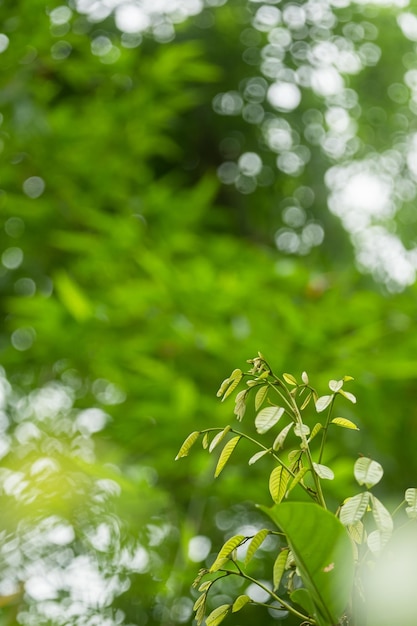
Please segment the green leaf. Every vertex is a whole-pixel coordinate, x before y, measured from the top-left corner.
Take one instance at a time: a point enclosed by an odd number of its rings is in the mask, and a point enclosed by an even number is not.
[[[208,591],[208,590],[213,583],[213,582],[211,579],[210,581],[206,581],[199,586],[198,591],[200,592],[204,592]]]
[[[225,605],[221,605],[215,609],[207,616],[206,621],[206,626],[217,626],[223,621],[232,606],[228,604],[223,604]]]
[[[286,383],[291,385],[295,386],[298,384],[296,378],[292,375],[284,372],[283,377]]]
[[[294,427],[294,434],[299,437],[303,438],[308,436],[310,434],[310,430],[309,426],[305,424],[301,424],[297,423]]]
[[[367,510],[370,496],[370,492],[366,491],[350,498],[343,504],[340,510],[340,520],[345,525],[354,525],[360,520],[361,520]]]
[[[308,374],[304,371],[303,370],[301,377],[304,384],[308,385],[309,381],[309,379]]]
[[[407,516],[411,519],[417,519],[417,489],[413,488],[408,488],[405,493],[405,500],[410,506],[406,508]]]
[[[240,377],[232,379],[224,394],[222,398],[222,402],[228,397],[229,397],[239,384],[240,381],[243,375],[241,373]]]
[[[279,587],[285,568],[286,563],[289,551],[289,548],[283,548],[279,553],[274,563],[273,570],[273,587],[274,591]]]
[[[247,604],[251,602],[252,602],[252,600],[249,596],[244,594],[245,595],[242,595],[238,596],[234,602],[232,608],[232,613],[238,612],[239,611]]]
[[[365,485],[369,489],[378,483],[381,479],[383,475],[383,468],[379,463],[366,457],[361,457],[355,462],[354,469],[354,475],[359,485]]]
[[[372,514],[376,524],[377,528],[383,535],[387,534],[388,538],[392,533],[394,526],[392,517],[386,508],[379,499],[378,499],[371,493]]]
[[[229,431],[230,431],[231,427],[232,426],[228,425],[221,431],[216,434],[211,443],[209,447],[209,452],[211,453],[215,448],[224,438]]]
[[[357,400],[356,399],[356,398],[352,393],[344,391],[345,390],[341,389],[337,392],[340,394],[350,401],[351,402],[355,404]]]
[[[205,433],[202,440],[202,445],[204,449],[207,449],[209,445],[209,438],[208,433]]]
[[[66,271],[62,270],[54,274],[54,287],[61,301],[68,311],[74,318],[78,322],[83,322],[92,317],[94,313],[93,309],[87,295],[83,292],[81,288],[70,276]]]
[[[224,467],[228,461],[233,451],[240,439],[240,436],[235,436],[229,441],[227,443],[224,447],[221,453],[215,470],[214,477],[217,478],[220,474]]]
[[[297,484],[301,482],[301,481],[304,477],[310,470],[308,467],[302,467],[297,473],[291,482],[288,488],[288,492],[292,491]]]
[[[391,533],[385,531],[381,531],[377,529],[369,534],[367,538],[367,544],[372,553],[376,554],[380,553],[387,543],[391,537]]]
[[[265,385],[260,387],[255,396],[255,409],[256,411],[260,408],[264,401],[266,397],[269,388],[268,385]]]
[[[290,596],[291,601],[297,604],[309,615],[314,615],[314,605],[313,601],[309,592],[306,588],[299,588],[292,592]]]
[[[200,434],[200,431],[195,431],[188,435],[188,436],[183,443],[178,453],[175,458],[175,460],[185,457],[188,455],[189,451],[198,438]]]
[[[290,479],[291,475],[287,469],[281,466],[277,466],[271,473],[269,481],[269,489],[271,496],[275,503],[281,502],[285,495],[289,479]]]
[[[324,465],[316,463],[313,462],[313,467],[316,474],[322,479],[333,480],[334,478],[334,472],[328,467]]]
[[[205,593],[202,593],[197,599],[194,604],[193,606],[193,610],[196,612],[200,605],[205,603],[207,597]]]
[[[210,573],[216,572],[228,560],[230,556],[233,551],[246,540],[246,536],[238,534],[232,537],[224,543],[217,556],[210,568]]]
[[[343,380],[330,380],[329,382],[329,386],[330,390],[334,392],[338,392],[343,386]]]
[[[255,553],[263,542],[270,532],[268,529],[262,529],[255,534],[250,543],[247,551],[244,563],[246,567],[252,559]]]
[[[261,458],[267,454],[272,450],[268,449],[267,450],[263,450],[256,453],[249,459],[248,463],[249,465],[253,465],[255,463]]]
[[[308,440],[308,443],[310,443],[320,431],[323,427],[324,426],[320,423],[316,423],[311,432],[311,434]]]
[[[294,555],[304,585],[310,593],[320,626],[328,626],[338,623],[350,598],[353,583],[354,563],[352,545],[346,530],[339,520],[330,512],[313,503],[295,502],[286,502],[274,506],[270,509],[259,507],[285,532],[290,548]]]
[[[339,417],[336,418],[332,419],[331,422],[332,423],[344,428],[356,430],[360,429],[351,421],[345,418]]]
[[[281,407],[273,406],[261,410],[257,415],[255,419],[255,423],[256,429],[259,434],[264,434],[274,426],[279,420],[283,414],[285,410]]]
[[[286,438],[289,432],[293,426],[294,424],[291,422],[281,430],[281,431],[276,438],[273,444],[273,450],[276,451],[283,447]]]
[[[322,396],[317,399],[315,404],[316,406],[316,410],[318,413],[324,411],[330,404],[334,396],[332,395],[324,395],[326,396]]]
[[[300,410],[304,410],[308,405],[309,404],[313,394],[311,393],[313,392],[309,391],[300,408]]]

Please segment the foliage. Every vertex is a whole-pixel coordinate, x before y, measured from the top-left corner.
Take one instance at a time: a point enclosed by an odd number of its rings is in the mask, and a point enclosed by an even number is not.
[[[391,602],[385,605],[385,619],[400,619],[401,623],[413,623],[416,608],[412,593],[403,597],[399,607],[395,598],[395,587],[402,587],[410,575],[405,560],[389,563],[397,546],[392,540],[394,528],[393,517],[407,504],[405,509],[408,531],[411,522],[416,535],[417,501],[417,488],[408,488],[403,500],[392,515],[378,498],[370,491],[383,477],[383,469],[379,463],[367,457],[359,457],[354,464],[354,476],[359,486],[365,486],[366,490],[348,498],[332,514],[325,493],[325,483],[336,478],[333,470],[323,463],[328,435],[339,428],[359,430],[353,422],[343,417],[333,417],[335,403],[340,397],[356,404],[356,397],[344,388],[344,384],[352,380],[351,376],[329,381],[330,394],[319,396],[304,370],[299,381],[290,373],[277,377],[260,352],[257,357],[248,361],[252,366],[248,373],[236,368],[222,383],[217,395],[226,399],[243,379],[246,387],[236,395],[235,414],[238,420],[243,419],[249,397],[254,397],[256,414],[254,422],[257,435],[268,435],[268,442],[230,426],[223,429],[211,428],[193,432],[180,448],[177,459],[187,456],[191,447],[202,437],[203,447],[212,452],[230,432],[232,436],[222,447],[214,475],[219,476],[240,440],[246,440],[259,450],[249,460],[250,466],[268,455],[275,466],[269,476],[269,490],[274,504],[272,508],[259,507],[274,522],[275,528],[259,530],[254,536],[234,535],[225,542],[209,568],[201,570],[194,584],[201,593],[194,605],[198,626],[203,622],[209,593],[213,586],[222,587],[225,577],[234,576],[256,585],[266,592],[269,601],[261,602],[246,594],[240,594],[233,602],[216,607],[207,617],[206,624],[217,626],[231,612],[237,612],[250,603],[295,616],[305,625],[310,624],[320,626],[375,624],[380,622],[383,611],[378,607],[378,616],[373,614],[372,602],[384,592],[392,593]],[[275,559],[268,582],[258,578],[253,571],[253,557],[268,536],[278,539],[273,549]],[[307,408],[313,404],[317,414],[325,413],[325,419],[310,427],[314,420]],[[387,590],[387,581],[379,581],[377,573],[380,567],[387,569],[391,590]],[[405,534],[399,528],[396,532],[396,540]],[[201,583],[208,574],[210,580]],[[247,555],[241,554],[244,545]]]
[[[350,403],[343,418],[361,427],[364,457],[372,457],[376,448],[386,471],[385,492],[404,490],[415,474],[415,389],[417,337],[413,331],[416,287],[395,294],[357,272],[352,242],[339,217],[327,209],[326,172],[335,165],[371,166],[394,183],[395,209],[382,225],[413,247],[415,238],[411,149],[415,122],[413,95],[414,41],[397,25],[413,8],[354,5],[345,8],[323,3],[324,17],[334,24],[326,31],[310,23],[299,30],[291,22],[291,3],[232,1],[127,3],[33,0],[0,1],[0,167],[0,258],[0,347],[7,398],[0,415],[1,474],[0,625],[93,626],[99,617],[102,624],[180,624],[192,618],[188,584],[196,563],[212,558],[209,538],[222,545],[232,524],[252,527],[262,517],[245,504],[233,506],[238,485],[244,483],[246,500],[267,502],[269,481],[263,482],[264,449],[252,454],[250,466],[234,471],[232,460],[245,441],[229,446],[219,465],[196,455],[173,473],[171,463],[179,432],[196,431],[211,418],[224,434],[218,448],[237,435],[223,431],[227,403],[217,407],[213,392],[221,372],[242,361],[249,352],[274,346],[277,368],[298,371],[299,363],[315,373],[318,388],[339,370],[353,372],[363,413]],[[303,99],[294,111],[277,111],[267,94],[272,84],[298,75],[314,49],[334,36],[346,60],[376,46],[381,50],[380,60],[354,74],[340,70],[344,88],[358,104],[350,109],[299,84]],[[101,605],[91,609],[86,587],[51,587],[50,578],[34,575],[37,562],[42,558],[57,582],[88,561],[112,588]],[[342,492],[351,490],[348,458],[352,451],[350,431],[340,429],[340,447],[326,447]],[[139,7],[152,13],[141,33],[122,30],[120,11]],[[106,415],[101,431],[79,430],[79,414],[92,410]],[[295,155],[311,157],[296,175],[283,171]],[[334,158],[327,148],[341,143],[359,150]],[[276,470],[270,483],[277,498],[287,476]],[[221,480],[215,496],[210,491],[210,477],[217,467]],[[414,276],[400,268],[393,290]],[[276,30],[262,15],[278,15],[286,16]],[[230,619],[251,620],[252,603]],[[263,569],[257,557],[269,545],[267,536],[252,558]],[[263,167],[258,175],[251,175],[248,160]],[[191,551],[200,540],[208,553]],[[262,428],[277,417],[263,414]],[[85,420],[93,425],[96,413],[87,412]],[[224,108],[231,98],[237,109]],[[290,249],[285,241],[303,243]]]

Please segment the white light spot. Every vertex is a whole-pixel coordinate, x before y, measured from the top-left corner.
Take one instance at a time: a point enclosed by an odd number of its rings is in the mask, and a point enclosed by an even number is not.
[[[262,161],[258,154],[251,152],[246,152],[239,157],[238,164],[240,169],[243,174],[249,176],[255,176],[261,172],[262,168]]]
[[[0,53],[4,52],[7,48],[9,44],[9,39],[5,34],[1,33],[0,34]]]
[[[11,336],[11,342],[14,348],[19,351],[25,351],[30,349],[36,337],[36,333],[32,327],[23,327],[14,331]]]
[[[23,252],[20,248],[16,247],[10,247],[4,251],[1,258],[3,266],[10,270],[16,269],[22,264],[24,256]]]
[[[209,538],[201,535],[198,535],[191,538],[189,542],[188,549],[188,556],[191,561],[198,563],[205,560],[210,552],[211,548],[211,542]]]
[[[275,82],[269,87],[267,95],[270,104],[275,108],[281,111],[289,112],[297,108],[301,100],[301,93],[299,88],[294,83],[280,82]]]
[[[322,96],[330,96],[335,95],[343,89],[344,85],[343,79],[337,70],[333,67],[320,67],[314,69],[311,76],[311,85],[314,92]]]
[[[146,29],[150,27],[151,23],[150,17],[138,6],[133,4],[124,4],[117,7],[115,11],[115,19],[116,25],[123,33],[137,33],[145,31]]]
[[[77,418],[76,423],[80,431],[85,434],[89,434],[101,431],[105,427],[108,417],[101,409],[95,408],[91,408],[83,411],[79,413]]]
[[[33,199],[40,197],[43,193],[45,189],[45,183],[42,178],[37,176],[33,176],[25,180],[23,184],[23,190],[25,194],[29,197]]]

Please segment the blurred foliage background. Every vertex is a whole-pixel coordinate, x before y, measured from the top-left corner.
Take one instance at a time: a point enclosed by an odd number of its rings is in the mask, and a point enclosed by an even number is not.
[[[386,470],[383,489],[394,496],[415,483],[417,420],[415,385],[417,370],[416,301],[417,223],[417,11],[413,1],[354,3],[347,0],[204,0],[69,0],[1,0],[0,49],[1,364],[0,455],[0,625],[172,626],[191,622],[193,597],[189,584],[227,536],[264,523],[252,503],[268,504],[268,462],[248,468],[243,448],[213,485],[214,458],[202,451],[174,465],[175,454],[189,431],[234,421],[232,401],[220,405],[215,396],[219,382],[261,350],[277,372],[308,373],[313,384],[325,394],[328,379],[350,374],[359,404],[343,409],[362,429],[339,440],[327,462],[336,469],[335,499],[348,493],[353,462],[359,452],[378,459]],[[268,579],[268,544],[255,564]],[[229,622],[244,625],[255,617],[248,608]],[[226,585],[213,602],[225,603]],[[277,622],[267,611],[262,620]]]

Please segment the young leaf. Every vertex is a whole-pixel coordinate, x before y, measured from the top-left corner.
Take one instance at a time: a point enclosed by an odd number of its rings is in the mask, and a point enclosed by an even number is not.
[[[230,609],[231,605],[225,604],[220,606],[215,609],[207,616],[206,621],[206,626],[217,626],[223,621]]]
[[[362,544],[366,535],[364,525],[361,521],[357,521],[352,525],[347,525],[347,529],[350,536],[356,544]]]
[[[299,424],[297,423],[294,427],[294,434],[297,436],[302,438],[308,436],[310,433],[310,428],[305,424]]]
[[[204,592],[208,591],[208,590],[213,583],[214,582],[211,580],[203,582],[198,589],[199,592]]]
[[[279,420],[284,413],[284,409],[282,407],[273,406],[262,409],[258,414],[255,419],[255,423],[256,429],[259,434],[264,434],[274,426]]]
[[[368,506],[370,494],[368,491],[362,493],[354,496],[345,501],[340,510],[340,519],[343,524],[351,526],[357,523],[362,518],[366,511]]]
[[[275,503],[281,502],[285,495],[287,487],[287,485],[291,475],[287,470],[281,466],[277,466],[271,473],[269,481],[269,489],[271,496]]]
[[[384,535],[387,534],[389,537],[392,533],[394,526],[392,517],[384,505],[371,493],[372,513],[373,517],[378,530]]]
[[[341,389],[337,392],[340,394],[350,401],[355,404],[356,402],[356,398],[352,393],[344,391],[345,390]]]
[[[329,383],[329,387],[331,391],[336,392],[340,390],[343,386],[343,380],[330,380]]]
[[[209,437],[207,432],[206,432],[203,437],[202,441],[202,445],[204,449],[207,449],[209,445]]]
[[[354,463],[354,475],[359,485],[365,485],[369,489],[378,483],[381,479],[383,475],[383,468],[379,463],[366,457],[361,457]]]
[[[280,551],[274,563],[273,570],[273,591],[277,590],[279,586],[284,572],[288,554],[290,549],[285,548]]]
[[[308,442],[309,444],[320,431],[323,427],[324,426],[320,423],[316,423],[311,432],[311,434],[308,440]]]
[[[243,375],[241,371],[240,373],[240,377],[236,377],[232,379],[224,394],[223,395],[222,402],[228,397],[229,397],[238,385]]]
[[[201,604],[205,603],[207,597],[205,593],[202,593],[197,599],[194,604],[193,606],[193,610],[196,611],[198,611],[197,610]]]
[[[215,560],[211,566],[209,571],[212,573],[218,571],[220,568],[230,556],[233,551],[247,539],[244,535],[235,535],[225,542],[225,543],[220,550]]]
[[[200,604],[196,612],[195,618],[197,625],[197,626],[201,626],[202,623],[204,619],[206,606],[206,603],[201,603],[203,604]]]
[[[262,529],[255,534],[250,543],[247,551],[244,564],[247,566],[253,557],[255,553],[260,546],[268,535],[270,531],[266,529]]]
[[[234,602],[232,608],[232,613],[234,613],[240,611],[244,606],[250,602],[252,602],[252,600],[249,596],[244,594],[245,595],[242,595],[238,596]]]
[[[265,385],[260,387],[255,396],[255,409],[256,411],[260,408],[264,401],[266,397],[269,388],[268,385]]]
[[[367,544],[369,548],[372,552],[376,554],[382,551],[382,550],[390,538],[391,533],[383,532],[379,530],[375,530],[368,535],[367,540]]]
[[[255,463],[261,458],[267,454],[272,450],[268,449],[266,450],[262,450],[256,453],[249,459],[248,463],[249,465],[253,465]]]
[[[339,417],[336,418],[332,419],[331,422],[332,423],[344,428],[356,430],[360,429],[351,421],[345,418]]]
[[[196,441],[200,435],[200,431],[194,431],[186,438],[179,451],[175,458],[175,460],[185,457],[188,455],[190,449]]]
[[[215,448],[224,438],[229,431],[230,431],[231,427],[228,425],[221,431],[216,434],[211,443],[209,447],[209,452],[211,453]]]
[[[302,467],[297,473],[291,482],[288,488],[288,493],[299,483],[310,470],[308,467]]]
[[[309,391],[300,408],[300,410],[304,410],[308,405],[309,404],[312,397],[312,393],[313,392]]]
[[[214,477],[217,478],[220,474],[230,457],[233,451],[240,439],[240,436],[236,436],[229,440],[226,444],[223,449],[221,453],[215,470]]]
[[[286,438],[293,425],[291,421],[287,426],[283,428],[276,438],[273,444],[273,450],[276,451],[283,447]]]
[[[303,370],[301,377],[304,384],[308,385],[309,381],[309,378],[306,372],[304,371]]]
[[[330,404],[334,396],[332,395],[327,395],[319,397],[316,401],[316,410],[318,413],[324,411]]]
[[[324,465],[316,463],[313,462],[314,471],[320,478],[329,480],[333,480],[334,478],[334,472],[328,467]]]
[[[285,374],[284,372],[283,377],[286,383],[291,385],[295,386],[298,384],[297,381],[293,375],[286,373]]]
[[[406,508],[407,516],[411,519],[417,519],[417,489],[413,488],[408,488],[405,493],[405,500],[410,506]]]
[[[234,413],[240,422],[243,418],[246,411],[246,398],[249,391],[250,390],[244,389],[236,395]]]

